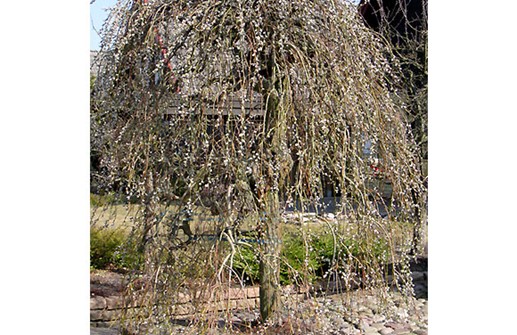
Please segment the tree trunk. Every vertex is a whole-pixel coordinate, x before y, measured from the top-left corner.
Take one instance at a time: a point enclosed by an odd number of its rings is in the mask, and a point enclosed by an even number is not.
[[[279,201],[277,192],[270,192],[267,196],[266,220],[262,238],[259,273],[260,283],[260,314],[263,322],[268,321],[276,322],[280,305],[280,280],[280,275],[281,230],[281,220],[279,220]]]
[[[277,323],[278,319],[278,312],[281,308],[280,297],[280,260],[282,232],[281,228],[279,196],[279,190],[290,172],[289,157],[282,145],[286,136],[286,128],[283,120],[284,116],[279,108],[280,99],[278,94],[284,90],[281,84],[281,78],[277,78],[276,67],[276,57],[274,51],[264,62],[268,69],[268,81],[271,86],[262,88],[268,93],[264,95],[267,110],[265,122],[266,126],[265,133],[271,149],[271,157],[279,167],[289,166],[289,168],[279,168],[279,171],[267,171],[268,182],[262,203],[264,207],[265,220],[261,230],[261,246],[259,270],[260,294],[260,314],[263,322]]]

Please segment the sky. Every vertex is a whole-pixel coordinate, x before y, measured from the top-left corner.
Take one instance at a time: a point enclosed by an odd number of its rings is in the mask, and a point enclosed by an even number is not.
[[[99,50],[100,38],[97,32],[101,29],[103,23],[107,17],[108,13],[107,9],[110,8],[116,4],[117,0],[95,0],[90,6],[90,50]]]

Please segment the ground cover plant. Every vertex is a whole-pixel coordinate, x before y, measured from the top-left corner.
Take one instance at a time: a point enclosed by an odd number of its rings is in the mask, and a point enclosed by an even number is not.
[[[130,272],[128,299],[148,299],[148,309],[128,310],[125,327],[138,331],[140,324],[168,328],[182,294],[199,297],[194,303],[198,321],[221,317],[219,310],[209,310],[203,297],[212,297],[233,284],[246,285],[244,272],[259,279],[261,322],[276,323],[282,310],[281,285],[289,283],[309,287],[317,276],[348,282],[342,289],[350,289],[357,280],[364,287],[386,287],[386,258],[407,264],[411,242],[396,243],[393,222],[405,222],[412,228],[421,226],[425,190],[418,157],[419,152],[406,119],[407,107],[399,96],[400,70],[390,48],[361,21],[354,6],[341,1],[289,1],[249,0],[197,1],[120,1],[102,29],[101,65],[92,89],[91,144],[96,160],[95,186],[106,194],[115,193],[118,200],[136,206],[128,236],[142,257],[141,267]],[[323,196],[329,193],[338,197],[332,220],[322,221],[314,229],[307,219],[331,211]],[[390,183],[390,194],[374,186],[379,178]],[[409,281],[406,271],[394,271],[398,281]],[[311,229],[289,230],[288,225],[306,226]],[[380,208],[386,212],[381,219]]]

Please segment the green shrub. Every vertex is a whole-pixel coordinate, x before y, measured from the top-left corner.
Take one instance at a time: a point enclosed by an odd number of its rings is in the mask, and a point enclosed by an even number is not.
[[[281,264],[280,269],[280,280],[281,284],[292,284],[300,280],[305,280],[312,282],[316,277],[315,272],[320,268],[321,264],[318,259],[313,243],[310,243],[308,247],[300,235],[290,234],[284,236],[281,255],[284,260]]]
[[[381,238],[373,241],[368,242],[363,240],[358,241],[352,240],[348,240],[344,243],[347,248],[347,254],[351,255],[360,261],[367,260],[374,260],[381,263],[388,260],[389,250],[389,246],[386,240]]]
[[[128,239],[126,234],[122,229],[106,228],[101,228],[91,227],[90,232],[90,267],[94,269],[101,269],[122,270],[130,268],[138,267],[141,261],[141,254],[137,251],[135,247]]]
[[[311,235],[307,240],[309,244],[307,248],[302,236],[297,231],[284,234],[281,253],[282,259],[280,270],[280,281],[282,285],[291,284],[305,280],[313,282],[319,278],[323,278],[328,271],[335,265],[342,266],[344,261],[354,260],[355,264],[359,262],[364,264],[373,261],[379,265],[385,263],[389,260],[390,252],[389,244],[385,239],[381,238],[370,241],[338,238],[334,241],[334,237],[331,233]],[[233,259],[233,269],[246,283],[253,283],[259,281],[259,263],[257,245],[241,246]]]
[[[333,260],[339,256],[339,243],[336,247],[336,255],[334,255],[335,247],[334,238],[332,234],[327,234],[323,235],[314,236],[312,242],[313,247],[315,255],[319,265],[316,271],[316,276],[321,277],[331,268]]]
[[[305,244],[301,236],[293,234],[284,235],[281,254],[282,260],[280,267],[280,280],[281,284],[292,284],[302,279],[306,279],[311,280],[315,279],[314,272],[320,267],[320,263],[318,262],[316,253],[310,251],[307,260],[307,267],[305,266],[306,256],[306,249]],[[258,250],[250,246],[242,246],[237,253],[233,261],[233,270],[237,272],[246,282],[257,282],[259,279],[259,267]]]

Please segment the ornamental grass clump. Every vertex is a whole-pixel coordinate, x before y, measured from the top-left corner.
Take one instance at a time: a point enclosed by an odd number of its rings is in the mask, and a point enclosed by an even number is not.
[[[399,72],[388,47],[361,22],[354,7],[342,1],[198,0],[140,1],[124,0],[118,2],[102,29],[101,64],[92,94],[92,145],[97,154],[105,192],[116,192],[142,207],[135,217],[131,236],[143,254],[143,264],[136,279],[144,284],[129,290],[128,298],[147,302],[147,308],[128,309],[125,327],[136,331],[142,327],[173,327],[171,321],[180,310],[182,297],[192,296],[191,319],[206,325],[207,320],[230,318],[232,307],[229,301],[216,302],[228,287],[245,285],[244,279],[235,270],[235,260],[242,251],[252,247],[257,258],[261,321],[275,323],[283,312],[281,264],[287,262],[281,251],[286,241],[283,235],[284,225],[304,225],[307,216],[327,211],[323,197],[329,190],[340,197],[333,222],[321,222],[317,228],[332,235],[336,250],[340,249],[344,235],[362,243],[361,257],[346,257],[336,251],[329,265],[342,281],[347,279],[352,269],[362,268],[362,287],[382,286],[387,284],[381,275],[385,265],[379,262],[374,247],[379,239],[391,240],[389,223],[393,219],[420,225],[415,199],[423,190],[417,160],[417,151],[404,115],[405,106],[397,102]],[[382,165],[383,177],[392,184],[390,200],[369,186],[374,175],[371,166],[373,160]],[[304,262],[289,267],[290,275],[314,272],[308,236],[302,233]],[[384,220],[378,214],[380,205],[386,207],[388,219]],[[311,275],[299,275],[296,280],[310,281]],[[406,248],[399,248],[390,254],[407,253]]]

